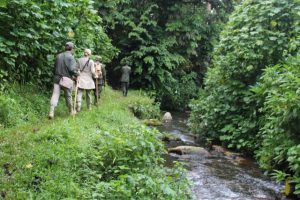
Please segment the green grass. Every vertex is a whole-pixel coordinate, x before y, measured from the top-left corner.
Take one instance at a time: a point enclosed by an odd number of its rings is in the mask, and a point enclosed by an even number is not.
[[[181,168],[168,170],[160,166],[163,162],[160,155],[166,151],[159,138],[160,132],[143,127],[140,123],[128,109],[129,104],[139,101],[152,103],[151,99],[143,95],[141,91],[130,91],[129,96],[124,98],[119,92],[106,88],[98,106],[94,106],[92,111],[88,111],[85,105],[80,113],[74,117],[69,117],[63,98],[61,99],[54,120],[48,121],[46,113],[37,120],[30,121],[8,129],[1,128],[0,141],[0,193],[8,199],[186,199],[190,199],[189,184]]]

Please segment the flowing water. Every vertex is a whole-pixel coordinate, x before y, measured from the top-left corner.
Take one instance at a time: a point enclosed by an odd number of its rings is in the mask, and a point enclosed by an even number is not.
[[[280,194],[284,187],[273,182],[267,177],[263,175],[254,161],[250,159],[242,159],[243,162],[238,161],[232,156],[226,156],[222,153],[212,152],[210,156],[205,156],[197,154],[186,154],[180,155],[169,153],[166,158],[167,162],[167,166],[172,167],[172,162],[175,160],[186,163],[188,172],[188,176],[193,184],[193,192],[195,199],[202,200],[278,200],[289,199]],[[183,114],[175,114],[172,121],[157,128],[161,131],[169,133],[179,138],[179,141],[170,141],[166,143],[168,148],[184,145],[185,146],[199,146],[195,141],[194,135],[189,132],[186,125],[187,115]]]

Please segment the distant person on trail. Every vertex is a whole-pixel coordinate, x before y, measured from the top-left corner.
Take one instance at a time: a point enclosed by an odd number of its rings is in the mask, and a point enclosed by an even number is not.
[[[72,116],[74,113],[72,103],[72,87],[73,83],[72,78],[77,76],[76,61],[72,54],[72,50],[74,49],[74,44],[71,42],[67,42],[65,46],[65,52],[61,53],[56,56],[55,65],[55,69],[53,81],[54,83],[53,92],[50,103],[49,119],[53,119],[54,117],[54,113],[56,106],[57,106],[60,94],[60,90],[63,89],[64,91],[66,103],[70,113]],[[71,78],[69,79],[71,83],[69,88],[60,85],[60,82],[63,78],[66,79]]]
[[[127,96],[129,85],[130,75],[131,71],[131,67],[130,67],[126,64],[127,65],[123,66],[121,70],[122,72],[121,80],[119,81],[121,81],[121,85],[123,94],[123,96]]]
[[[92,101],[91,94],[91,90],[95,89],[95,85],[93,80],[93,76],[95,76],[95,70],[94,61],[90,59],[91,54],[91,50],[89,49],[85,49],[84,52],[84,57],[78,59],[77,66],[79,73],[77,84],[78,90],[76,102],[76,111],[80,113],[81,107],[82,96],[83,90],[86,90],[86,97],[88,110],[91,110]]]
[[[106,74],[105,65],[101,63],[101,56],[96,56],[95,65],[95,76],[94,80],[96,88],[94,89],[95,103],[98,103],[98,101],[101,95],[102,91],[102,87],[105,86],[106,82]]]

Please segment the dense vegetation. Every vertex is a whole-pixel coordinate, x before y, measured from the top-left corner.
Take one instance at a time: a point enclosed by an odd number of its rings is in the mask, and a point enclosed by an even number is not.
[[[51,82],[54,55],[60,51],[65,42],[71,40],[76,44],[76,56],[82,55],[82,49],[88,47],[92,49],[95,54],[101,54],[104,62],[108,63],[109,81],[115,85],[119,83],[120,72],[119,67],[126,62],[133,68],[132,81],[134,86],[154,91],[155,96],[162,106],[171,109],[183,109],[187,108],[189,100],[195,96],[198,88],[194,86],[200,83],[210,62],[210,54],[224,22],[227,20],[227,16],[233,9],[233,0],[220,1],[216,0],[210,1],[165,1],[113,0],[109,1],[99,0],[95,1],[85,0],[74,1],[70,0],[62,1],[53,0],[47,1],[12,0],[7,2],[5,6],[0,7],[0,20],[2,27],[0,31],[0,63],[1,67],[0,76],[4,81],[24,84],[30,82],[43,86],[49,86]],[[192,86],[185,90],[186,85]],[[4,88],[3,81],[0,85]]]
[[[72,40],[76,44],[77,54],[81,56],[84,48],[89,47],[102,56],[105,61],[110,61],[117,50],[112,45],[110,40],[104,31],[101,25],[101,18],[94,9],[93,2],[88,0],[80,0],[76,1],[70,0],[62,1],[16,0],[9,0],[5,7],[0,7],[0,21],[1,25],[0,34],[0,69],[1,87],[3,88],[4,81],[11,83],[15,82],[23,84],[31,82],[40,86],[52,85],[54,56],[63,49],[65,42]]]
[[[170,109],[186,109],[189,100],[194,97],[197,91],[196,83],[200,83],[203,75],[210,62],[210,54],[212,50],[214,42],[218,37],[223,22],[227,20],[227,14],[233,10],[233,4],[231,0],[221,1],[216,0],[212,1],[167,1],[151,0],[147,1],[133,0],[113,0],[108,2],[104,1],[98,1],[99,12],[104,21],[105,27],[109,36],[112,38],[112,42],[120,51],[119,55],[112,61],[110,72],[118,80],[119,74],[118,67],[126,62],[133,68],[132,80],[132,84],[137,87],[142,87],[150,90],[154,90],[157,100],[161,102],[162,107]]]
[[[167,169],[162,167],[163,161],[160,155],[165,151],[163,145],[159,138],[160,134],[158,131],[144,127],[129,111],[128,106],[138,100],[149,107],[153,102],[146,97],[132,92],[128,98],[122,98],[120,93],[115,92],[106,88],[105,95],[101,100],[101,105],[90,112],[84,111],[74,118],[66,118],[68,114],[63,104],[58,108],[57,119],[49,123],[46,119],[34,124],[30,121],[15,124],[14,128],[6,129],[1,128],[0,143],[0,167],[0,185],[1,197],[9,199],[62,199],[66,198],[79,199],[129,199],[133,197],[137,199],[189,199],[190,197],[187,180],[181,168]],[[42,103],[49,98],[45,95],[31,96],[26,99],[15,100],[19,103],[34,101],[42,106],[49,107]],[[44,112],[33,114],[36,110],[35,105],[26,105],[24,109],[37,117]],[[23,113],[13,113],[14,118],[22,118]],[[37,93],[24,87],[22,91]]]
[[[296,184],[296,193],[300,193],[299,133],[299,94],[298,89],[299,79],[299,56],[296,56],[300,49],[299,40],[299,18],[300,2],[291,0],[287,1],[268,0],[264,1],[246,0],[235,10],[221,35],[220,42],[214,52],[213,66],[208,71],[205,81],[205,87],[200,93],[199,98],[192,103],[192,112],[190,123],[193,130],[203,136],[221,140],[225,144],[232,148],[236,148],[254,153],[265,170],[279,169],[285,170]]]
[[[300,139],[299,135],[300,105],[299,91],[300,81],[300,0],[243,0],[201,0],[197,1],[179,0],[162,1],[158,0],[75,0],[12,0],[0,2],[0,131],[0,155],[1,194],[10,198],[42,198],[46,199],[67,197],[74,198],[129,198],[133,196],[142,199],[189,199],[186,180],[179,171],[169,171],[161,167],[160,153],[164,151],[158,139],[159,133],[144,128],[127,112],[129,108],[139,118],[159,118],[159,107],[178,110],[187,109],[191,98],[196,98],[190,105],[192,112],[189,123],[192,130],[205,138],[219,141],[231,148],[235,148],[255,156],[263,169],[271,173],[279,180],[290,179],[295,185],[296,193],[300,193]],[[74,120],[63,118],[67,113],[60,105],[57,111],[58,121],[48,124],[40,118],[47,115],[49,101],[47,89],[52,85],[54,56],[62,50],[66,41],[72,41],[76,44],[75,57],[80,57],[85,47],[92,48],[94,54],[100,54],[107,65],[109,84],[119,85],[120,67],[127,62],[132,68],[132,86],[144,89],[158,101],[154,105],[140,95],[120,100],[118,95],[110,90],[104,99],[107,106],[90,114],[84,113]],[[94,120],[101,118],[101,123]],[[32,127],[38,123],[40,127]]]

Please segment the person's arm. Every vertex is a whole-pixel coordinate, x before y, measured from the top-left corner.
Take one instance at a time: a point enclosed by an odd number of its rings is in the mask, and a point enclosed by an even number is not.
[[[95,72],[96,72],[95,68],[95,64],[93,60],[90,60],[91,69],[92,75],[92,76],[96,78],[97,76]]]
[[[56,70],[58,69],[56,69],[58,65],[59,56],[57,55],[55,59],[55,62],[53,70],[53,75],[56,75],[57,74]]]
[[[105,66],[103,63],[102,66],[103,64],[102,69],[102,75],[104,83],[105,86],[106,83],[106,71]]]
[[[69,56],[68,58],[67,56],[66,63],[66,64],[68,68],[68,70],[71,76],[78,76],[77,64],[75,58],[73,56]]]

